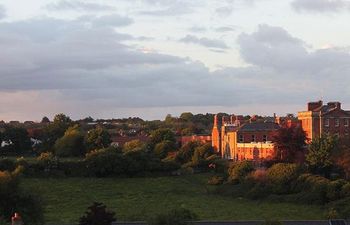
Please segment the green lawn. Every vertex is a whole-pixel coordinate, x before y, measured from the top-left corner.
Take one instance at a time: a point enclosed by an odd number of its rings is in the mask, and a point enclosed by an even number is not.
[[[144,178],[121,178],[117,179],[107,178],[102,179],[92,178],[33,179],[27,178],[23,180],[22,185],[40,193],[46,203],[46,217],[47,223],[75,223],[85,210],[93,201],[97,201],[105,203],[111,209],[116,212],[118,220],[144,220],[151,215],[177,207],[185,207],[195,212],[201,220],[236,220],[273,219],[322,219],[324,214],[323,210],[320,207],[286,203],[274,203],[246,200],[247,199],[225,197],[207,194],[205,187],[207,175],[190,175],[192,176],[174,177]]]

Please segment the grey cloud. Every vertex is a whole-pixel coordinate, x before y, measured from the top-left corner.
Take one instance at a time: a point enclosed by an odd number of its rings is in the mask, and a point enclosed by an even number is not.
[[[0,5],[0,20],[4,18],[5,18],[6,14],[6,11],[4,6]]]
[[[229,32],[237,30],[236,29],[232,27],[228,26],[221,26],[223,27],[219,27],[215,28],[215,31],[218,32]]]
[[[198,26],[191,26],[193,27],[189,28],[189,31],[193,32],[198,33],[206,32],[207,30],[207,28],[206,27]]]
[[[111,14],[113,15],[108,15],[99,17],[93,20],[93,24],[99,26],[126,26],[131,24],[134,22],[133,19],[132,19],[128,17],[124,17],[116,14]]]
[[[340,49],[321,50],[310,53],[305,50],[304,42],[292,36],[281,28],[264,25],[259,27],[257,31],[251,34],[242,34],[238,41],[243,58],[252,65],[245,67],[227,68],[211,72],[204,64],[183,58],[159,53],[144,53],[125,43],[124,40],[132,40],[136,38],[127,34],[123,34],[108,26],[87,26],[81,19],[72,21],[43,18],[24,22],[0,23],[0,93],[40,93],[32,96],[40,96],[17,110],[36,107],[42,103],[41,99],[43,95],[47,102],[55,101],[71,114],[71,109],[76,115],[82,112],[92,114],[98,111],[111,111],[124,107],[136,108],[190,106],[236,106],[268,102],[272,104],[291,103],[304,103],[305,99],[319,96],[319,87],[326,87],[326,91],[330,91],[330,97],[340,95],[349,99],[350,93],[344,92],[349,81],[349,56],[346,50]],[[0,94],[0,103],[5,102],[9,95]],[[203,44],[202,39],[195,37],[188,40]],[[225,50],[217,46],[214,41],[215,50]],[[92,22],[95,18],[84,18]],[[40,35],[33,34],[41,30]],[[303,76],[311,73],[315,76]],[[47,41],[36,41],[43,38]]]
[[[294,77],[299,77],[306,76],[319,79],[326,79],[330,76],[339,76],[343,79],[350,71],[350,55],[348,49],[322,49],[311,51],[307,50],[304,42],[291,36],[287,31],[282,28],[265,25],[260,25],[257,31],[251,34],[241,34],[238,39],[238,42],[240,46],[240,52],[245,61],[251,64],[265,68],[269,68],[280,72],[282,76],[288,76],[292,73]],[[340,69],[343,72],[339,73]]]
[[[193,35],[188,35],[183,38],[179,40],[182,42],[187,43],[191,43],[201,45],[206,47],[222,49],[227,49],[229,48],[225,43],[224,41],[220,40],[204,38],[199,38]]]
[[[46,7],[49,10],[55,11],[68,10],[72,10],[91,11],[107,11],[112,10],[115,8],[111,6],[94,3],[81,1],[77,1],[73,0],[73,1],[64,0],[60,0],[60,1],[53,3],[48,4]]]
[[[342,0],[294,0],[291,4],[294,9],[298,11],[322,12],[333,12],[338,11],[344,9],[350,9],[350,3],[346,1]]]

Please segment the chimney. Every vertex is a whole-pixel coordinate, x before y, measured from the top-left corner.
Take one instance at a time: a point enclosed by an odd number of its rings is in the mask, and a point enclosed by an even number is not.
[[[339,102],[329,102],[327,105],[332,108],[341,109],[341,103]]]
[[[222,116],[222,127],[225,123],[226,125],[226,117],[224,116]]]
[[[323,102],[321,101],[317,101],[319,102],[309,102],[308,105],[308,111],[313,111],[318,108],[322,106],[323,104]]]
[[[230,123],[233,124],[234,124],[235,120],[235,115],[231,115],[230,118]]]

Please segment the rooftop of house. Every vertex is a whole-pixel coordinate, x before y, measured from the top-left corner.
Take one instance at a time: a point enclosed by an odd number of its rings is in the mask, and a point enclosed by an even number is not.
[[[246,123],[241,126],[240,125],[239,131],[270,131],[279,129],[280,127],[277,123],[271,122],[254,122],[250,123]]]

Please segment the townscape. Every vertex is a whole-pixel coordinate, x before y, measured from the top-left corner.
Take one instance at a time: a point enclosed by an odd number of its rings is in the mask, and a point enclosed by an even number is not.
[[[325,219],[348,218],[349,214],[350,170],[349,135],[349,111],[342,109],[339,102],[324,103],[320,101],[308,103],[306,111],[299,112],[296,118],[292,113],[284,117],[270,116],[236,116],[223,113],[215,114],[193,114],[189,112],[182,113],[179,117],[166,116],[165,120],[153,121],[144,121],[139,118],[95,120],[91,117],[74,121],[64,114],[57,114],[52,121],[45,116],[40,123],[28,121],[22,123],[14,121],[2,122],[1,135],[2,144],[0,165],[2,190],[1,188],[3,218],[9,218],[15,212],[19,212],[28,223],[38,224],[47,219],[51,221],[73,222],[78,219],[74,213],[67,221],[59,219],[61,213],[66,216],[66,211],[74,209],[65,206],[67,199],[63,197],[62,202],[55,200],[65,190],[81,195],[92,187],[90,199],[110,201],[104,197],[97,199],[105,191],[110,193],[109,187],[101,187],[100,193],[95,193],[93,180],[120,188],[140,188],[132,185],[147,185],[147,192],[159,185],[174,185],[180,193],[174,195],[186,195],[186,188],[194,188],[199,185],[205,192],[201,194],[214,198],[234,199],[239,198],[247,199],[249,205],[249,201],[258,200],[277,208],[279,204],[290,204],[290,210],[299,210],[300,215],[291,215],[287,208],[283,218],[273,214],[268,219]],[[202,216],[204,208],[198,208],[196,212],[180,210],[190,210],[185,207],[170,203],[176,212],[188,216],[187,220],[198,219],[198,213]],[[125,214],[119,215],[123,220],[150,220],[142,207],[142,213],[131,214],[127,211],[121,210]],[[47,209],[39,197],[40,193],[50,194],[52,199],[47,199],[50,209],[61,210],[59,215]],[[245,219],[223,213],[216,218],[232,219]],[[105,202],[92,206],[97,210],[104,207]],[[23,192],[29,187],[39,192]],[[121,208],[131,203],[121,203],[116,199]],[[86,185],[83,190],[73,185]],[[152,202],[145,202],[145,207]],[[78,205],[70,203],[74,208]]]
[[[0,225],[350,225],[350,29],[350,0],[25,0],[0,0]]]

